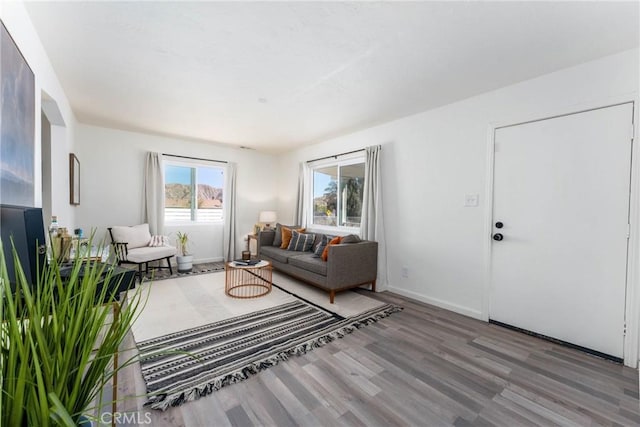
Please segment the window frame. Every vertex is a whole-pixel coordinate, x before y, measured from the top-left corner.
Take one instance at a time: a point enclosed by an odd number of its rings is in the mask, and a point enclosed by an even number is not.
[[[357,153],[340,159],[333,158],[316,161],[308,164],[308,170],[307,181],[309,184],[305,202],[306,212],[306,220],[307,228],[315,231],[319,231],[328,234],[359,234],[361,227],[353,227],[337,225],[335,226],[314,224],[314,172],[318,169],[335,166],[338,168],[337,183],[339,190],[340,182],[340,167],[358,164],[366,164],[366,157],[364,153]],[[339,206],[335,209],[339,212]],[[337,202],[340,203],[339,196]]]
[[[162,167],[163,185],[163,195],[165,204],[164,211],[164,225],[172,227],[177,226],[205,225],[212,224],[224,224],[225,210],[224,189],[226,188],[227,168],[221,164],[213,164],[209,161],[202,161],[195,159],[181,158],[178,160],[171,157],[163,157]],[[194,186],[196,191],[192,191],[191,200],[191,219],[188,221],[175,221],[167,220],[166,211],[166,166],[174,166],[191,168],[194,181]],[[221,214],[221,218],[208,221],[199,221],[197,218],[197,203],[198,167],[202,167],[216,169],[221,169],[223,176],[223,181],[222,185],[223,193],[222,207],[220,208]]]

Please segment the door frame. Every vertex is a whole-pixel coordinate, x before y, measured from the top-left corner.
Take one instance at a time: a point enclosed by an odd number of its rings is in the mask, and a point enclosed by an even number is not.
[[[627,260],[627,274],[625,306],[625,320],[626,330],[623,341],[623,357],[625,365],[636,369],[639,364],[640,300],[640,163],[637,159],[640,153],[638,148],[639,106],[637,91],[625,95],[587,103],[557,108],[536,114],[527,114],[488,124],[487,135],[485,190],[486,197],[483,234],[485,238],[484,249],[484,283],[482,296],[481,319],[489,322],[490,302],[492,292],[491,279],[492,242],[491,237],[493,230],[492,220],[493,216],[494,193],[495,135],[498,129],[527,123],[555,118],[628,103],[632,104],[634,127],[629,129],[629,137],[633,139],[631,155],[631,167],[629,213],[630,235],[628,243]]]

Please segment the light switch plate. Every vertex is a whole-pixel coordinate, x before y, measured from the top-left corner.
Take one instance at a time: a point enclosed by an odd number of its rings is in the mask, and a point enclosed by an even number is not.
[[[466,194],[465,197],[465,202],[464,206],[467,207],[477,207],[479,203],[479,194]]]

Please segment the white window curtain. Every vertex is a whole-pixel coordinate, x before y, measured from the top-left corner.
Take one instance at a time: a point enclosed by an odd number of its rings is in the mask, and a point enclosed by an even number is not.
[[[223,240],[223,252],[226,261],[231,261],[237,258],[236,253],[237,249],[236,245],[237,233],[237,226],[236,183],[236,170],[237,168],[235,163],[229,162],[226,167],[225,186],[223,196],[224,223]]]
[[[387,267],[386,246],[384,229],[382,196],[381,179],[381,154],[382,149],[379,145],[365,148],[365,179],[363,193],[363,201],[360,236],[364,240],[378,241],[378,281],[383,287],[387,287]]]
[[[143,215],[142,222],[149,224],[150,231],[152,235],[163,235],[164,231],[164,218],[165,198],[162,161],[162,154],[155,152],[148,152],[145,159],[144,176],[143,201]]]
[[[299,176],[296,206],[294,218],[294,223],[303,227],[306,227],[307,219],[307,213],[306,192],[309,187],[309,169],[306,162],[301,162],[299,170]]]

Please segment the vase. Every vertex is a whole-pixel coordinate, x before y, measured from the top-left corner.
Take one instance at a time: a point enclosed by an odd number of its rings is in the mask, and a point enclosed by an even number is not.
[[[185,255],[183,256],[177,256],[176,258],[178,266],[178,272],[180,273],[184,273],[192,271],[193,255]]]

